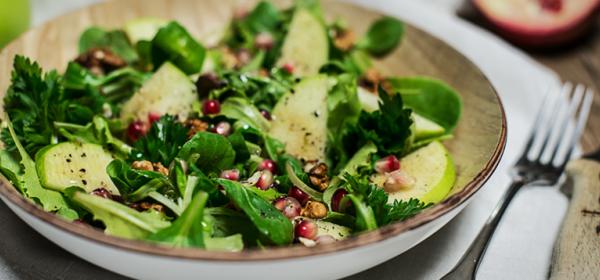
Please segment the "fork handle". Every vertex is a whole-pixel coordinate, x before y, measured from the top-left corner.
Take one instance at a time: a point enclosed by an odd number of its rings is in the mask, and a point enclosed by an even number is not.
[[[600,163],[594,161],[581,159],[570,162],[567,166],[566,172],[573,189],[572,198],[554,249],[550,276],[550,280],[575,279],[600,279]]]
[[[517,181],[513,181],[509,188],[501,199],[484,226],[480,231],[475,239],[455,267],[441,279],[448,280],[458,280],[475,279],[476,272],[491,238],[508,206],[518,191],[524,184],[521,180]]]

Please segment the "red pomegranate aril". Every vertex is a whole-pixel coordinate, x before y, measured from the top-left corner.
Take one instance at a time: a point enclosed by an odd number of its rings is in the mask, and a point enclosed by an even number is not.
[[[291,74],[293,74],[294,70],[294,66],[290,63],[286,63],[282,65],[282,69],[288,73]]]
[[[376,161],[375,166],[375,170],[379,173],[386,173],[394,171],[399,169],[400,167],[400,163],[396,156],[392,155],[390,155]]]
[[[262,116],[266,119],[270,121],[272,120],[272,117],[269,111],[262,109],[261,108],[260,112]]]
[[[277,172],[277,168],[276,164],[273,160],[269,159],[264,159],[259,165],[257,168],[259,170],[267,170],[271,172],[272,174],[276,174]]]
[[[214,128],[214,131],[218,134],[220,135],[227,136],[231,133],[231,126],[228,122],[222,121],[223,122],[219,122]]]
[[[314,240],[317,236],[318,232],[318,228],[314,222],[310,220],[306,219],[301,219],[303,220],[299,220],[295,226],[295,234],[296,238],[306,238],[312,240]]]
[[[128,138],[132,141],[136,141],[147,133],[148,129],[149,129],[147,124],[145,122],[141,121],[138,120],[133,122],[128,126],[127,133]]]
[[[91,194],[94,195],[104,198],[108,199],[112,199],[112,195],[107,189],[103,188],[99,188],[92,191]]]
[[[263,190],[267,190],[273,183],[273,174],[268,170],[259,171],[261,172],[261,174],[256,183],[256,185],[259,189]]]
[[[264,49],[267,50],[272,48],[273,46],[274,41],[273,37],[270,33],[266,32],[260,32],[255,38],[254,44],[256,48],[260,49]]]
[[[240,172],[236,169],[232,169],[228,170],[223,170],[220,175],[220,179],[221,178],[234,181],[238,181],[240,177]]]
[[[397,170],[386,174],[387,178],[383,186],[385,191],[389,193],[397,192],[404,189],[412,187],[415,184],[416,180],[406,172],[402,170]]]
[[[296,186],[294,186],[290,188],[288,192],[288,196],[292,197],[296,199],[300,202],[301,205],[305,205],[309,200],[310,196]]]
[[[339,212],[345,209],[340,208],[342,207],[341,202],[346,195],[348,195],[348,192],[344,189],[337,189],[339,190],[335,191],[332,197],[331,206],[332,210],[336,212]],[[348,201],[345,206],[344,208],[346,208],[350,206],[350,201]]]
[[[148,120],[150,124],[153,124],[155,122],[159,121],[159,120],[161,117],[162,116],[158,113],[157,113],[152,112],[148,114]]]
[[[203,104],[202,112],[206,115],[217,114],[220,112],[220,104],[218,100],[206,100]]]
[[[292,219],[300,215],[301,210],[301,206],[299,201],[292,197],[283,197],[276,199],[273,203],[274,206],[283,213],[283,215],[290,219]]]

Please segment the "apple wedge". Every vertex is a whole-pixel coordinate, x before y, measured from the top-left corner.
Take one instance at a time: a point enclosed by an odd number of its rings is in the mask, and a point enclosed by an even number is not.
[[[395,199],[400,200],[407,200],[411,198],[417,198],[426,203],[437,203],[444,199],[450,191],[454,184],[456,178],[456,174],[454,164],[448,152],[440,142],[435,141],[407,155],[400,160],[400,166],[407,174],[415,179],[414,185],[410,188],[389,194],[389,202],[393,202]]]

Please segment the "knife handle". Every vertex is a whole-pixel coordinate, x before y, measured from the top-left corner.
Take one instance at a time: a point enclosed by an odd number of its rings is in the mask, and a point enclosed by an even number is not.
[[[571,279],[600,279],[600,162],[583,159],[570,161],[566,168],[567,180],[572,185],[573,191],[571,201],[560,232],[554,248],[550,273],[550,279],[554,280]]]

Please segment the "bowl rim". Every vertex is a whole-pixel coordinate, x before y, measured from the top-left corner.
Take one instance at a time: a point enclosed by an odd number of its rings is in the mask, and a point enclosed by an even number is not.
[[[505,150],[507,138],[507,122],[503,103],[496,89],[480,68],[456,49],[439,38],[409,23],[404,23],[415,29],[444,44],[462,58],[475,69],[487,83],[497,100],[501,115],[501,128],[499,138],[493,153],[484,166],[474,178],[466,184],[462,190],[446,198],[441,202],[404,221],[398,222],[333,243],[312,247],[307,247],[299,244],[283,247],[271,247],[267,250],[255,249],[246,249],[240,252],[210,251],[198,248],[179,248],[162,245],[139,240],[131,240],[108,235],[102,231],[87,225],[72,223],[44,210],[21,195],[17,190],[4,176],[0,176],[0,196],[35,218],[69,234],[95,243],[99,245],[107,245],[115,249],[119,249],[134,253],[139,253],[153,256],[205,261],[244,262],[293,259],[303,257],[317,256],[355,249],[393,238],[403,233],[423,226],[441,217],[467,201],[486,183],[498,166]],[[22,34],[9,43],[0,53],[4,53],[5,49],[34,30],[40,29],[58,18],[54,18]],[[59,17],[68,16],[98,6],[110,4],[112,1],[93,4],[67,13]],[[347,2],[342,4],[381,14],[381,11],[374,10]]]

